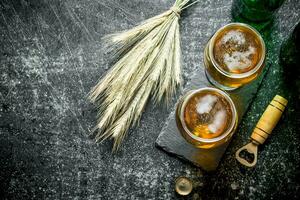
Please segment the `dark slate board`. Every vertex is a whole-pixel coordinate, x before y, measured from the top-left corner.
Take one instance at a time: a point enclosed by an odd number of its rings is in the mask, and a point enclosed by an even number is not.
[[[177,127],[175,117],[175,113],[176,107],[174,107],[167,120],[166,123],[156,141],[156,146],[161,148],[165,151],[169,153],[173,154],[181,158],[189,161],[207,171],[212,171],[216,169],[230,141],[218,147],[209,150],[197,148],[192,145],[185,140],[181,135]],[[227,91],[233,100],[236,106],[239,117],[238,123],[240,122],[245,112],[252,101],[258,90],[259,86],[262,81],[264,73],[260,76],[260,77],[249,84],[243,87],[231,91]],[[206,77],[204,67],[192,75],[191,82],[187,84],[187,86],[183,93],[185,94],[187,91],[205,87],[212,86]],[[268,67],[266,65],[264,71],[266,71]]]

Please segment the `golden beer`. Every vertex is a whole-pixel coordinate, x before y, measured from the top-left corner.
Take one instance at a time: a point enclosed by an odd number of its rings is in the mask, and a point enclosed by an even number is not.
[[[241,23],[231,23],[221,28],[214,34],[205,47],[204,56],[204,62],[206,69],[206,76],[211,83],[217,87],[226,90],[231,90],[242,86],[252,81],[260,75],[264,66],[265,60],[265,44],[260,34],[253,28],[248,25]]]
[[[198,148],[212,148],[224,143],[230,139],[236,128],[238,118],[235,106],[229,95],[219,89],[207,87],[198,90],[194,90],[186,94],[181,100],[177,106],[176,121],[179,129],[182,135],[187,141],[193,145]]]

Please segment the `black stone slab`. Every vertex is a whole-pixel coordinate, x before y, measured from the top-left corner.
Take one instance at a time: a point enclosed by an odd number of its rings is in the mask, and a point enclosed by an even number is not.
[[[170,114],[166,123],[156,141],[156,145],[161,148],[165,151],[187,160],[207,171],[212,171],[216,169],[230,141],[229,141],[222,145],[211,149],[203,149],[197,148],[192,145],[185,140],[182,136],[177,127],[175,117],[175,107]],[[233,100],[236,106],[238,114],[238,123],[240,122],[245,112],[250,104],[258,89],[264,75],[264,72],[260,77],[249,84],[237,89],[227,92]],[[204,68],[202,68],[194,74],[191,78],[191,82],[188,83],[184,93],[191,90],[202,88],[207,86],[212,87],[205,74]],[[268,68],[268,65],[264,69],[265,72]]]

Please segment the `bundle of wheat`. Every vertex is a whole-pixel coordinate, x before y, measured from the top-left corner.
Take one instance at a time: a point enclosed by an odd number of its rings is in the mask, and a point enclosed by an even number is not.
[[[181,74],[181,52],[180,43],[179,20],[181,11],[199,1],[188,4],[191,0],[176,0],[173,6],[167,11],[159,15],[145,21],[140,25],[124,32],[108,35],[104,39],[109,46],[115,51],[114,54],[119,57],[111,69],[90,92],[90,100],[99,106],[99,120],[95,128],[96,134],[95,141],[101,141],[110,138],[114,139],[113,151],[118,150],[122,141],[129,128],[137,123],[142,113],[147,102],[151,97],[156,103],[161,101],[164,97],[168,101],[182,81]]]

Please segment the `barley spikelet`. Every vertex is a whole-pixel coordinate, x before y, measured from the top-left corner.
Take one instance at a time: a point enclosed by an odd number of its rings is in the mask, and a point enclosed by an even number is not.
[[[167,103],[175,92],[177,87],[181,85],[181,55],[179,25],[179,15],[182,10],[196,2],[188,4],[191,0],[177,0],[171,9],[159,15],[146,20],[142,24],[123,32],[109,35],[104,38],[105,44],[112,52],[112,54],[117,60],[109,71],[91,91],[89,97],[92,102],[99,106],[98,122],[95,128],[96,133],[95,140],[100,141],[110,138],[114,139],[113,151],[118,150],[128,130],[138,122],[145,107],[148,100],[151,98],[157,103],[164,99]]]

